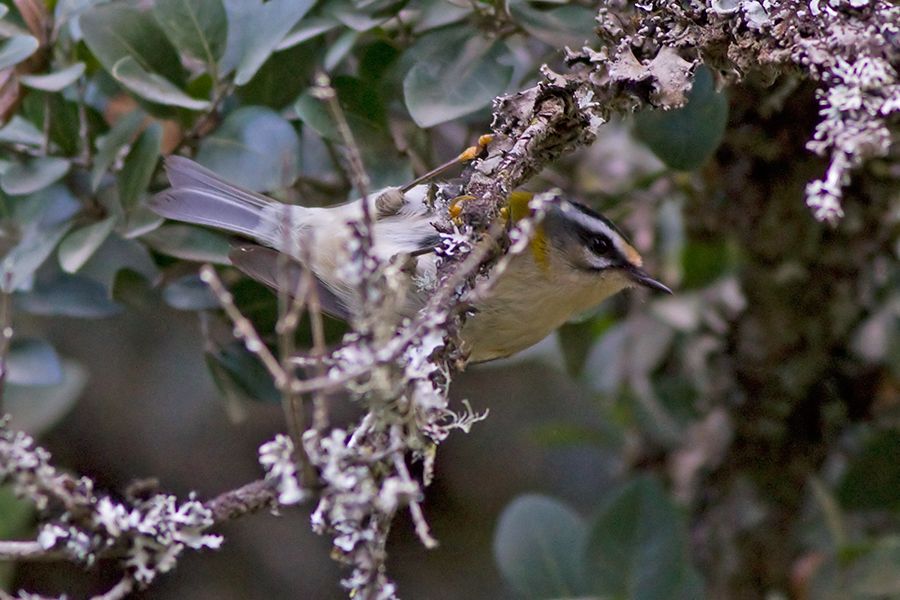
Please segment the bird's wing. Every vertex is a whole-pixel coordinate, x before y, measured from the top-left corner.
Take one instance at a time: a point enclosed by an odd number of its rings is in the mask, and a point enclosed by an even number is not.
[[[305,268],[301,263],[289,258],[279,266],[279,252],[270,248],[254,244],[235,244],[228,255],[233,265],[252,278],[275,290],[279,289],[281,284],[287,283],[289,295],[294,293]],[[317,288],[319,302],[323,311],[339,319],[348,320],[350,315],[344,303],[317,278],[314,278]],[[279,274],[279,268],[285,269]]]

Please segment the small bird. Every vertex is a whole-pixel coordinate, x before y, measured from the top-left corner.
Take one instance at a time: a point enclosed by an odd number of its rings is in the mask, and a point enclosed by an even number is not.
[[[460,334],[470,362],[482,362],[509,356],[534,345],[576,314],[586,311],[620,290],[638,285],[668,293],[672,291],[642,270],[642,258],[612,221],[578,202],[563,200],[552,204],[537,227],[529,250],[512,257],[505,271],[487,286],[488,292],[465,299],[474,312],[466,321]],[[346,319],[360,303],[358,287],[341,270],[348,260],[347,247],[352,235],[348,223],[362,219],[362,200],[326,208],[288,205],[229,183],[215,173],[184,157],[169,156],[164,163],[172,187],[152,197],[149,207],[164,218],[218,228],[251,239],[260,245],[238,245],[229,257],[237,268],[274,289],[285,279],[279,276],[278,253],[289,253],[294,282],[305,264],[316,277],[323,311]],[[405,304],[400,308],[401,316],[413,316],[428,300],[428,284],[436,278],[436,256],[430,251],[440,242],[433,211],[427,201],[428,185],[409,185],[402,188],[387,188],[369,196],[374,254],[386,261],[402,253],[412,261]],[[513,191],[508,212],[514,220],[529,213],[528,202],[533,194]]]

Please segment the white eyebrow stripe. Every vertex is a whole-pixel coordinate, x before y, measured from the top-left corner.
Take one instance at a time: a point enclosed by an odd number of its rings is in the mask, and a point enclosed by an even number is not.
[[[585,229],[589,231],[606,234],[609,238],[620,237],[602,221],[583,212],[574,207],[568,207],[567,216]]]
[[[623,257],[628,258],[627,244],[621,235],[601,220],[584,213],[573,207],[567,207],[567,215],[574,221],[585,229],[585,230],[605,235],[614,245],[618,253]]]

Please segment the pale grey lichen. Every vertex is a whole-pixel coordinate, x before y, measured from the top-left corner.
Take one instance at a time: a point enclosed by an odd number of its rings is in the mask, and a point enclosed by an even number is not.
[[[265,472],[266,479],[275,482],[278,493],[277,502],[282,505],[290,505],[299,503],[307,498],[308,494],[300,485],[297,474],[296,461],[294,454],[294,444],[288,436],[279,433],[273,440],[262,445],[259,449],[259,461]]]
[[[594,79],[605,70],[614,78],[638,82],[634,74],[645,72],[658,56],[676,52],[684,58],[701,59],[716,70],[722,80],[734,81],[751,72],[761,72],[770,77],[798,69],[821,85],[818,94],[821,118],[808,148],[830,160],[824,176],[806,186],[806,201],[817,219],[835,223],[843,214],[842,201],[853,172],[872,158],[887,156],[895,135],[896,116],[900,108],[900,5],[884,0],[787,0],[783,1],[713,0],[684,4],[654,0],[638,5],[612,1],[598,13],[598,33],[609,49],[568,54],[570,64],[580,61],[598,64]]]
[[[137,584],[146,585],[175,566],[177,558],[185,547],[194,549],[219,547],[223,539],[205,532],[213,525],[212,512],[192,496],[187,501],[179,502],[173,495],[159,494],[127,503],[96,493],[94,483],[86,477],[76,478],[50,465],[50,454],[25,433],[8,429],[4,419],[0,423],[0,483],[11,483],[13,491],[18,495],[30,499],[40,511],[48,513],[48,518],[41,526],[36,540],[45,551],[60,551],[73,560],[89,565],[106,552],[119,554],[126,570]]]
[[[363,329],[346,335],[341,345],[325,358],[327,381],[336,382],[367,410],[361,421],[346,428],[309,429],[302,434],[304,455],[319,476],[319,499],[310,521],[315,532],[332,536],[335,556],[350,567],[350,574],[341,581],[353,598],[396,598],[396,588],[385,571],[387,533],[398,510],[409,509],[420,541],[429,548],[435,545],[421,507],[424,488],[430,483],[436,446],[455,429],[467,430],[486,415],[475,413],[466,402],[462,411],[450,409],[449,387],[454,361],[459,359],[448,329],[459,311],[455,309],[468,293],[476,293],[491,281],[475,262],[467,275],[437,276],[431,300],[413,319],[397,319],[396,305],[404,299],[406,274],[401,259],[378,261],[356,235],[349,249],[358,253],[353,260],[363,265],[359,272],[362,285],[373,288],[366,302],[351,319]],[[509,250],[498,258],[494,268],[502,271],[514,255],[525,250],[548,203],[559,201],[555,192],[534,197],[531,216],[519,220],[509,233]],[[441,237],[442,243],[435,252],[437,262],[464,264],[483,245],[473,244],[472,232],[460,224]],[[412,477],[409,463],[419,461],[424,465],[422,477]]]
[[[807,185],[807,202],[820,220],[834,221],[844,215],[841,205],[842,189],[849,183],[851,172],[870,157],[887,155],[893,139],[886,119],[900,107],[900,82],[893,66],[881,57],[864,56],[851,63],[837,56],[831,70],[822,74],[827,87],[818,92],[821,120],[817,126],[813,139],[806,146],[819,155],[831,155],[831,161],[825,177]]]

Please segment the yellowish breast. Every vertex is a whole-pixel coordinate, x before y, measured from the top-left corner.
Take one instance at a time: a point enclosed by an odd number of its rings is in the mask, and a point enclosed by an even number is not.
[[[534,345],[571,318],[594,307],[605,299],[630,285],[629,279],[615,272],[606,274],[575,271],[570,267],[552,263],[552,254],[547,254],[545,259],[536,259],[533,252],[525,252],[512,259],[507,270],[493,282],[491,290],[482,297],[471,299],[478,312],[467,320],[462,332],[463,341],[470,352],[470,361],[479,362],[509,356]],[[540,263],[547,260],[547,267]]]

